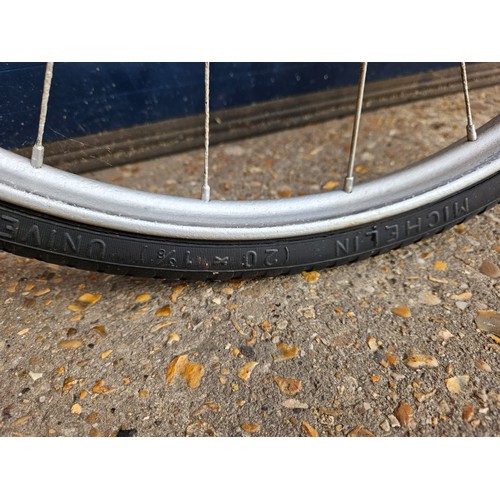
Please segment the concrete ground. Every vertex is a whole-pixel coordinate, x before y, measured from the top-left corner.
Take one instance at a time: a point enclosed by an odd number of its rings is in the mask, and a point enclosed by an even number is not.
[[[500,280],[500,211],[500,206],[434,238],[353,265],[301,275],[223,283],[174,283],[85,272],[0,253],[0,356],[0,436],[498,436],[500,432]],[[286,196],[331,189],[339,182],[347,158],[352,117],[217,147],[212,150],[212,190],[215,198]],[[363,117],[356,172],[360,179],[407,164],[464,134],[463,97],[459,95],[372,112]],[[198,196],[203,152],[194,152],[91,174],[112,182],[163,192]],[[500,103],[498,87],[473,92],[473,109],[478,126],[496,114]]]

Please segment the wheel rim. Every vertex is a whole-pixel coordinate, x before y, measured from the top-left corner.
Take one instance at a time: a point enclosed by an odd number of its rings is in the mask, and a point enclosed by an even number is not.
[[[472,186],[500,171],[500,116],[478,129],[478,139],[473,142],[462,140],[435,155],[397,172],[356,186],[352,194],[347,194],[341,190],[287,199],[236,201],[204,201],[137,191],[81,177],[47,166],[40,169],[32,168],[29,160],[0,148],[0,200],[52,216],[109,229],[153,236],[207,240],[261,240],[317,234],[356,226],[396,215],[433,202]]]

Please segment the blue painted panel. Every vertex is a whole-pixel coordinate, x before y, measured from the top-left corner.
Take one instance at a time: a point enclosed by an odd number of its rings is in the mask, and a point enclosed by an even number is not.
[[[203,112],[203,63],[57,63],[55,67],[47,120],[45,140],[50,141],[195,114]],[[359,63],[211,63],[211,108],[215,110],[339,87],[356,83],[359,75]],[[0,63],[0,146],[7,148],[32,144],[36,137],[43,79],[45,67],[44,63]],[[379,79],[446,67],[456,63],[369,63],[368,79]]]

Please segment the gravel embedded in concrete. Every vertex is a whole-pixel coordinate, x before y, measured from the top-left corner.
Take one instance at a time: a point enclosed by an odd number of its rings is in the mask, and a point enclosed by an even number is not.
[[[0,253],[0,320],[0,435],[5,436],[408,436],[496,436],[500,435],[499,316],[500,211],[500,206],[432,239],[349,266],[298,275],[248,281],[179,284],[85,272]],[[213,151],[213,196],[287,196],[335,188],[347,156],[352,117],[217,147]],[[363,117],[357,171],[361,179],[411,161],[464,134],[463,96],[416,103],[371,113]],[[198,151],[106,171],[91,176],[146,189],[198,197],[203,153]],[[471,93],[477,125],[485,121],[500,99],[497,87]],[[402,140],[410,130],[411,141]]]

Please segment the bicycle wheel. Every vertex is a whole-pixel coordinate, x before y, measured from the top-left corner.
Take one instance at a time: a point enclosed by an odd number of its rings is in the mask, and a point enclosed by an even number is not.
[[[500,118],[496,118],[478,130],[478,139],[472,143],[464,139],[436,154],[395,173],[359,185],[349,194],[339,190],[287,199],[240,201],[205,201],[143,192],[103,183],[49,167],[34,170],[28,159],[0,149],[0,248],[20,255],[94,271],[184,280],[191,279],[229,279],[243,277],[270,276],[343,264],[388,251],[441,231],[483,211],[500,200]]]

